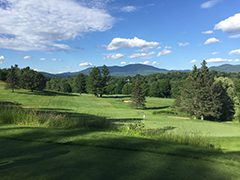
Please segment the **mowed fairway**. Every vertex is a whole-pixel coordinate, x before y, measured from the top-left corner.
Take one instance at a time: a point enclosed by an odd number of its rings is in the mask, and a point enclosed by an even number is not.
[[[33,93],[23,90],[18,90],[14,93],[4,89],[4,83],[0,83],[0,101],[8,101],[20,103],[24,108],[32,108],[60,112],[72,112],[80,115],[85,114],[101,117],[106,117],[109,121],[120,122],[130,122],[136,120],[142,120],[144,115],[146,128],[153,129],[162,128],[166,128],[168,133],[180,135],[196,134],[204,137],[210,142],[221,149],[211,149],[173,142],[162,141],[158,139],[133,135],[107,130],[61,129],[7,125],[0,125],[0,179],[96,179],[211,179],[240,179],[240,125],[237,123],[223,123],[195,120],[173,114],[172,106],[175,100],[171,99],[147,98],[147,106],[146,110],[136,110],[132,108],[128,102],[130,97],[118,96],[107,96],[103,98],[97,98],[91,95],[71,95],[56,93]]]

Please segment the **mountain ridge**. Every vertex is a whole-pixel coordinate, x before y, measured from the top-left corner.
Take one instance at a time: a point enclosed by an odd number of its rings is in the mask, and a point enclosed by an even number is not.
[[[138,74],[143,75],[147,75],[159,73],[178,72],[188,72],[191,70],[169,70],[162,68],[158,68],[153,66],[141,64],[128,64],[130,65],[122,66],[108,66],[110,73],[111,76],[134,76]],[[240,72],[240,65],[222,64],[224,65],[217,66],[213,66],[208,69],[221,72],[231,73],[231,72],[235,73]],[[75,76],[81,73],[88,75],[93,67],[90,67],[83,70],[76,72],[66,72],[57,74],[53,74],[45,72],[41,72],[44,76],[49,77],[70,77]],[[102,68],[102,66],[97,67],[101,70]]]

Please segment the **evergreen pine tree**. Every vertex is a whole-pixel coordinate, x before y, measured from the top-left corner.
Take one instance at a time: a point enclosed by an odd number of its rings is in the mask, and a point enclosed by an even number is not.
[[[86,92],[86,78],[84,74],[80,73],[75,79],[75,85],[74,85],[76,92],[80,93],[81,94]]]
[[[109,70],[105,64],[102,69],[102,76],[101,83],[100,92],[100,96],[101,98],[103,94],[107,94],[107,86],[110,79],[109,72]]]
[[[90,73],[88,81],[88,88],[91,93],[98,97],[99,95],[102,91],[101,86],[102,88],[101,84],[103,82],[101,82],[102,80],[100,71],[97,67],[93,67]]]
[[[146,102],[145,98],[145,94],[143,84],[143,80],[142,82],[141,78],[138,77],[133,84],[132,91],[132,101],[133,105],[137,108],[144,108],[145,106],[145,102]]]
[[[234,112],[234,105],[232,99],[228,95],[226,91],[223,87],[221,83],[215,83],[213,75],[209,70],[206,65],[206,61],[203,61],[201,68],[199,70],[195,65],[192,71],[189,76],[182,91],[181,96],[177,99],[178,104],[182,110],[197,118],[213,120],[227,120],[232,119]]]
[[[17,65],[13,66],[12,65],[7,75],[7,81],[8,85],[7,83],[8,87],[12,90],[13,93],[14,91],[18,86],[19,78],[19,72],[18,74],[19,69]]]

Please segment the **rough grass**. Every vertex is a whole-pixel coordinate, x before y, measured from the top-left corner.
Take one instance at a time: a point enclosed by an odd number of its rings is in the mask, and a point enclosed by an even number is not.
[[[102,129],[106,129],[110,128],[111,122],[111,121],[106,120],[106,118],[80,114],[82,115],[76,116],[72,116],[75,114],[67,113],[60,113],[49,111],[41,111],[34,109],[25,109],[18,105],[12,104],[10,103],[12,102],[0,102],[0,124],[9,124],[22,125],[36,127],[67,128],[85,128]]]

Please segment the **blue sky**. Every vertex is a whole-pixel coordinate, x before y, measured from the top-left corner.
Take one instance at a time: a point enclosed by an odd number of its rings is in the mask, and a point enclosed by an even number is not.
[[[121,66],[134,63],[140,63],[152,65],[160,68],[175,69],[189,69],[195,64],[199,65],[204,58],[208,61],[209,66],[224,64],[240,64],[240,1],[232,0],[200,0],[196,1],[190,0],[135,0],[131,1],[125,0],[40,0],[0,0],[0,68],[8,67],[14,64],[18,64],[21,67],[29,66],[34,69],[53,73],[78,71],[91,66],[110,65],[119,65]]]

